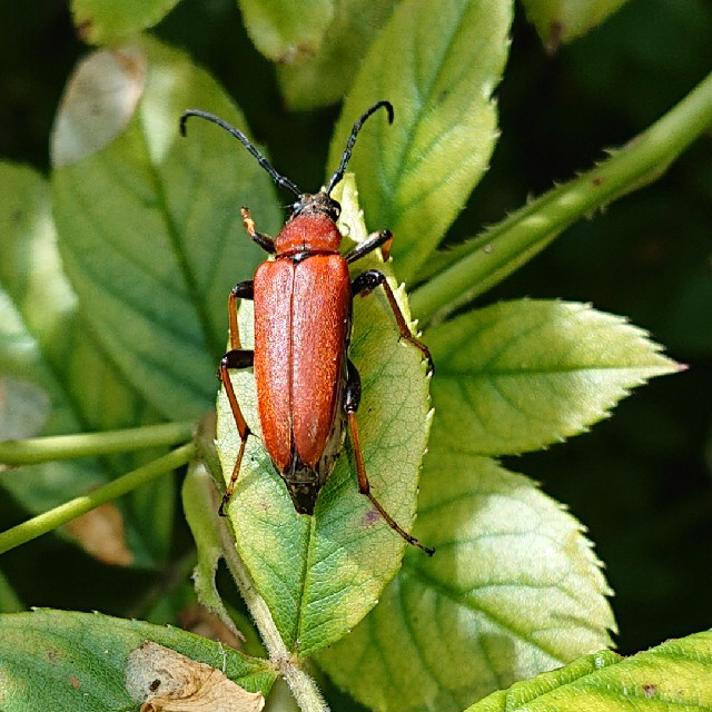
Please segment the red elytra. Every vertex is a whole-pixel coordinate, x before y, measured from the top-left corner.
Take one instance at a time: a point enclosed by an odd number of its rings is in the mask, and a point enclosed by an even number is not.
[[[428,348],[412,335],[383,273],[368,269],[351,281],[348,265],[381,246],[386,258],[393,238],[388,229],[373,234],[344,256],[339,251],[342,236],[336,224],[341,206],[329,195],[344,175],[357,135],[365,121],[380,108],[385,108],[392,123],[394,110],[389,102],[381,100],[364,113],[353,127],[339,166],[325,189],[315,194],[305,194],[290,180],[280,175],[240,131],[212,114],[190,108],[181,116],[180,127],[184,136],[186,120],[193,115],[219,125],[239,140],[278,184],[297,195],[288,220],[275,239],[258,232],[247,208],[241,209],[244,225],[251,238],[275,257],[259,265],[253,280],[236,284],[229,296],[230,351],[221,360],[219,372],[241,440],[232,475],[219,509],[222,515],[236,486],[250,429],[241,410],[228,373],[232,369],[253,367],[256,381],[258,409],[263,441],[273,463],[285,483],[297,512],[312,515],[319,493],[336,463],[347,429],[351,440],[360,492],[366,496],[391,528],[409,543],[430,554],[435,553],[400,527],[371,492],[360,445],[356,416],[360,400],[360,377],[348,357],[353,297],[382,287],[395,317],[401,337],[417,347],[432,364]],[[237,299],[254,299],[254,350],[242,349],[237,322]]]

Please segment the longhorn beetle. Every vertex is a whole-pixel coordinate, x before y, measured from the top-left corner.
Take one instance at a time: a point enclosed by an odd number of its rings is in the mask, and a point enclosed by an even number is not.
[[[186,110],[180,118],[180,132],[185,137],[187,119],[196,116],[218,125],[240,141],[278,185],[297,196],[286,223],[274,239],[258,231],[247,207],[240,210],[248,236],[274,258],[259,265],[253,280],[237,283],[228,296],[230,349],[220,361],[218,376],[225,390],[240,437],[239,451],[219,511],[222,516],[236,485],[250,429],[242,413],[229,376],[229,370],[254,367],[259,415],[265,447],[290,494],[297,513],[313,514],[317,496],[336,463],[347,427],[354,455],[360,493],[367,497],[392,529],[408,542],[432,556],[434,552],[400,527],[371,492],[360,445],[356,416],[361,394],[360,376],[348,357],[353,295],[365,295],[382,286],[402,338],[420,350],[433,367],[429,350],[411,332],[383,272],[368,269],[351,281],[347,266],[380,246],[387,260],[394,235],[387,229],[369,235],[367,239],[343,256],[338,252],[342,237],[336,224],[342,206],[329,195],[344,175],[359,131],[368,118],[383,107],[391,124],[395,115],[390,101],[378,101],[355,122],[338,167],[325,188],[314,195],[303,192],[289,179],[279,174],[243,133],[214,115],[197,109]],[[237,320],[237,299],[254,299],[254,350],[242,349]]]

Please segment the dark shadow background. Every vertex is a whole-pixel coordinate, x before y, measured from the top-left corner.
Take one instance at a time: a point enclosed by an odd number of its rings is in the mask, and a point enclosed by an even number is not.
[[[711,626],[712,562],[712,136],[711,132],[682,156],[659,182],[616,203],[593,219],[571,228],[543,254],[478,301],[483,304],[502,298],[553,297],[591,302],[599,309],[625,315],[652,333],[674,358],[691,366],[686,373],[653,381],[619,406],[614,417],[568,443],[540,453],[508,459],[507,466],[541,480],[544,490],[567,504],[588,527],[616,594],[613,603],[620,629],[618,648],[625,654]],[[520,10],[515,24],[511,59],[499,95],[502,135],[491,168],[451,231],[451,241],[466,238],[558,180],[564,180],[603,156],[602,148],[623,144],[666,111],[712,69],[712,4],[707,0],[632,0],[603,26],[549,58]],[[213,73],[244,110],[256,139],[268,148],[279,170],[303,185],[319,185],[337,107],[306,113],[289,113],[283,108],[271,64],[258,54],[244,32],[234,0],[183,0],[156,31],[163,39],[184,48]],[[31,5],[0,4],[0,158],[29,163],[47,172],[49,129],[63,86],[76,60],[88,50],[75,36],[64,0],[42,0]],[[105,567],[54,537],[46,537],[3,556],[2,569],[27,603],[128,614],[127,591],[138,601],[155,576]],[[189,549],[189,534],[179,526],[176,556]],[[11,504],[1,501],[0,521],[17,520]]]

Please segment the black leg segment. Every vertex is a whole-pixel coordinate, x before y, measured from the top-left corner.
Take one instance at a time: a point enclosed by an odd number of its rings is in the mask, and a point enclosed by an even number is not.
[[[381,246],[384,260],[388,259],[393,239],[393,235],[390,230],[385,229],[369,235],[365,241],[359,244],[346,254],[345,258],[348,263],[352,263],[363,257],[377,248]]]

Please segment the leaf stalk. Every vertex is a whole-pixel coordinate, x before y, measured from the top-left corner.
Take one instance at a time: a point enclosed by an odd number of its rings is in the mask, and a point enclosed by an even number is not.
[[[36,464],[44,462],[91,456],[97,456],[161,446],[168,446],[186,442],[192,438],[195,425],[195,421],[183,421],[116,430],[90,433],[83,433],[13,440],[0,441],[0,464],[8,466],[15,466]]]
[[[99,506],[115,499],[160,476],[185,464],[195,455],[196,445],[192,441],[176,449],[164,456],[129,472],[83,496],[77,497],[5,531],[0,534],[0,554],[21,545],[55,529]]]

